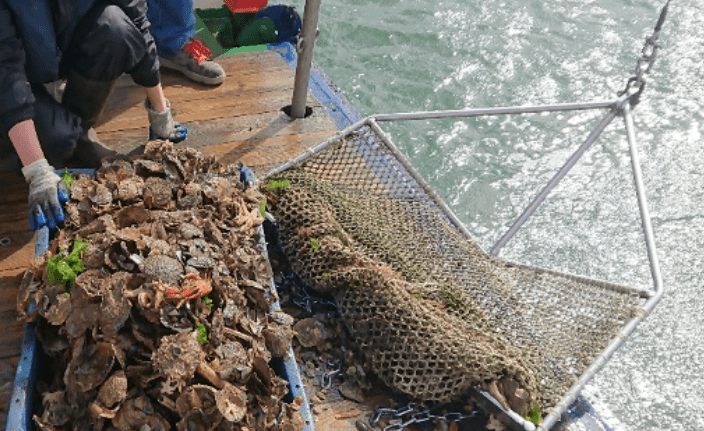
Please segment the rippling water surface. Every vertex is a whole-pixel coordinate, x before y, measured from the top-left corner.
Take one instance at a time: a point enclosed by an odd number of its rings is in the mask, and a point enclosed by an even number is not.
[[[610,100],[624,87],[647,35],[651,34],[664,0],[509,0],[501,1],[323,0],[315,59],[363,116],[379,113]],[[702,113],[704,98],[704,5],[696,0],[674,0],[660,38],[662,47],[640,105],[634,111],[643,170],[666,291],[663,301],[585,391],[602,416],[617,430],[704,430],[704,310],[702,274],[704,265],[704,151]],[[604,111],[382,124],[400,149],[488,250],[595,126]],[[623,122],[617,118],[500,255],[517,261],[644,287],[652,286],[632,181]],[[302,13],[303,0],[293,1]]]

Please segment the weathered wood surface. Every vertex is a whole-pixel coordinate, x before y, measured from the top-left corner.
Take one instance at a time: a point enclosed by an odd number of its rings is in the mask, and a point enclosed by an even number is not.
[[[171,103],[175,121],[185,124],[189,130],[189,137],[183,144],[216,156],[224,163],[244,162],[260,175],[328,138],[337,132],[334,121],[328,116],[318,101],[309,93],[307,105],[313,107],[313,116],[302,120],[292,120],[280,110],[291,103],[294,77],[293,72],[277,53],[270,50],[222,57],[219,61],[229,75],[223,84],[214,88],[189,81],[169,71],[162,71],[163,91]],[[132,83],[128,76],[124,76],[117,83],[97,131],[104,142],[124,154],[147,141],[148,117],[143,105],[144,97],[143,91]]]
[[[21,343],[24,332],[24,323],[19,321],[15,304],[20,277],[34,253],[34,232],[30,231],[27,219],[27,203],[28,187],[23,178],[18,172],[2,172],[0,176],[0,326],[2,330],[0,334],[0,425],[4,430],[14,379],[14,372],[20,355]]]
[[[280,110],[291,103],[293,83],[293,72],[277,53],[272,51],[259,51],[222,57],[217,60],[226,70],[228,76],[224,83],[216,88],[191,82],[176,73],[163,70],[162,81],[166,97],[170,100],[176,121],[185,124],[189,129],[189,138],[180,144],[196,148],[205,153],[214,155],[224,163],[244,162],[260,175],[325,140],[337,132],[336,126],[313,96],[309,94],[308,103],[314,113],[310,118],[293,121]],[[14,371],[19,357],[24,324],[18,321],[15,309],[16,297],[20,276],[34,255],[34,234],[27,223],[27,200],[28,188],[20,173],[0,173],[0,238],[10,238],[10,246],[0,246],[0,320],[3,330],[0,336],[0,430],[5,428],[6,412],[14,377]],[[125,153],[146,142],[148,137],[148,117],[143,105],[145,94],[128,76],[123,76],[117,83],[96,130],[103,142],[121,152]]]

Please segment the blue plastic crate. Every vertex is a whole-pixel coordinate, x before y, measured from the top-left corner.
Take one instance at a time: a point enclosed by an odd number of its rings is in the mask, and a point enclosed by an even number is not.
[[[37,341],[34,321],[26,324],[22,347],[22,353],[17,368],[14,383],[13,392],[9,407],[6,431],[31,431],[35,429],[32,417],[34,409],[34,390],[37,373],[45,363],[45,358]],[[305,422],[304,431],[315,431],[314,421],[312,416],[309,402],[292,347],[290,345],[288,359],[283,361],[282,366],[272,366],[272,368],[289,382],[289,387],[292,398],[302,396],[303,402],[299,410]],[[47,249],[49,245],[49,228],[42,228],[36,234],[35,257],[42,255]],[[268,258],[263,229],[260,225],[260,235],[259,246],[263,255]],[[83,174],[93,176],[94,170],[89,169],[73,169],[69,171],[75,175]],[[271,305],[271,311],[280,310],[280,305],[278,300]],[[272,279],[271,284],[273,292],[276,293],[276,287]],[[31,304],[30,311],[35,306]]]

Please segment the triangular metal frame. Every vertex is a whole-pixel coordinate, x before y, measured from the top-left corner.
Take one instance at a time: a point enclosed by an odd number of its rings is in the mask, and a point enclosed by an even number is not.
[[[490,250],[489,254],[496,256],[502,248],[521,227],[612,121],[618,116],[623,117],[628,141],[633,176],[653,283],[653,290],[629,288],[634,294],[647,299],[641,310],[630,321],[626,323],[562,398],[537,427],[512,411],[504,411],[502,417],[510,419],[512,427],[528,431],[539,430],[546,431],[552,428],[575,401],[585,386],[608,361],[642,321],[649,315],[661,299],[663,294],[662,279],[641,170],[629,97],[625,95],[614,101],[566,104],[421,112],[375,115],[355,123],[328,140],[310,149],[296,158],[268,172],[263,179],[295,166],[325,149],[334,142],[364,126],[371,127],[397,159],[457,228],[470,238],[470,234],[446,204],[415,170],[376,123],[409,120],[423,120],[447,118],[468,118],[486,116],[602,109],[608,109],[608,112],[580,146],[526,208],[509,229]],[[481,395],[491,398],[486,392]]]

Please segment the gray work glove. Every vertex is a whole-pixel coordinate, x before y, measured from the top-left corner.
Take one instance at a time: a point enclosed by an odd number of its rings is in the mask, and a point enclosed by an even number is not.
[[[61,205],[69,200],[68,188],[64,182],[56,173],[54,168],[48,164],[47,159],[40,159],[30,164],[22,169],[23,174],[30,187],[28,200],[29,220],[31,229],[36,230],[44,226],[48,226],[50,230],[56,229],[59,224],[63,223],[65,216]]]
[[[150,126],[149,131],[149,140],[160,139],[164,139],[176,143],[185,140],[187,136],[187,128],[179,123],[175,123],[173,120],[170,103],[167,99],[167,109],[163,112],[158,112],[152,109],[148,99],[145,99],[145,107],[148,112]]]

